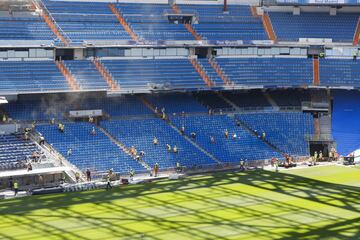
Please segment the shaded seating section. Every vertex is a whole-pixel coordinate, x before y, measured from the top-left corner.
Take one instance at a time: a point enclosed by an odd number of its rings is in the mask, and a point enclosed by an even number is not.
[[[57,37],[55,36],[47,25],[42,18],[34,13],[26,12],[13,12],[11,16],[7,11],[0,11],[0,40],[46,40],[50,41]]]
[[[334,16],[329,15],[329,13],[307,13],[303,12],[299,15],[293,15],[292,12],[269,12],[270,18],[276,35],[279,40],[287,40],[298,41],[299,38],[330,38],[337,42],[352,42],[358,20],[360,15],[357,13],[338,13]]]
[[[129,3],[120,3],[115,5],[119,9],[123,16],[136,34],[143,40],[187,40],[195,40],[191,33],[187,31],[183,24],[176,24],[170,23],[164,13],[168,11],[172,13],[171,8],[168,4],[158,4],[136,3],[133,4]]]
[[[180,128],[183,124],[185,126],[186,134],[190,136],[191,132],[195,132],[196,134],[194,141],[219,159],[220,161],[227,162],[239,163],[240,159],[255,160],[266,159],[274,157],[281,157],[281,155],[269,147],[263,142],[253,135],[247,130],[239,126],[237,126],[235,120],[225,115],[219,115],[209,116],[203,115],[205,116],[195,116],[177,117],[172,119],[173,123]],[[229,139],[225,138],[225,129],[227,129],[229,133]],[[211,135],[215,139],[215,143],[211,143],[210,139]],[[238,137],[235,139],[231,138],[235,132]]]
[[[21,168],[25,168],[27,160],[31,157],[32,153],[39,150],[35,144],[29,140],[25,140],[21,139],[20,135],[6,134],[0,134],[0,170],[12,170]]]
[[[171,168],[175,168],[177,161],[183,166],[190,168],[198,166],[202,166],[211,164],[215,164],[215,162],[202,152],[195,147],[176,131],[169,126],[165,121],[157,118],[144,118],[142,119],[130,119],[114,121],[106,121],[101,123],[101,125],[120,141],[128,147],[134,146],[137,150],[137,152],[144,151],[146,155],[142,158],[151,168],[158,162],[160,169]],[[169,144],[172,148],[176,145],[178,153],[167,151],[166,144]],[[153,142],[155,136],[158,140],[158,145],[154,145]]]
[[[194,24],[192,25],[196,32],[201,35],[202,39],[213,40],[218,40],[222,41],[227,40],[268,40],[268,38],[262,24],[261,18],[252,16],[249,6],[233,5],[229,5],[227,14],[223,12],[223,5],[178,5],[183,12],[196,12],[198,16],[198,24]]]
[[[264,93],[257,91],[253,90],[255,91],[241,92],[236,92],[238,91],[232,92],[226,92],[222,93],[224,97],[225,97],[238,106],[238,107],[243,108],[260,108],[262,109],[267,107],[271,107],[271,105],[266,98],[264,94]]]
[[[293,107],[301,106],[302,102],[307,102],[311,101],[310,95],[308,91],[306,91],[299,89],[287,89],[285,90],[278,90],[270,91],[268,92],[271,97],[276,103],[279,106],[295,106]]]
[[[53,61],[0,61],[0,93],[15,92],[21,93],[32,92],[60,91],[70,90],[68,85],[65,79],[61,73],[58,69]]]
[[[354,61],[350,59],[320,59],[320,77],[321,85],[328,86],[351,86],[360,87],[360,61]]]
[[[208,109],[220,110],[233,110],[232,106],[227,103],[223,98],[219,97],[219,96],[217,93],[205,91],[203,91],[195,94],[195,97],[199,102],[208,107]]]
[[[206,73],[209,78],[214,82],[215,86],[216,87],[223,86],[224,84],[223,80],[221,79],[214,69],[209,63],[207,58],[199,58],[197,59],[199,63]]]
[[[313,116],[309,113],[295,112],[270,112],[268,113],[254,113],[240,114],[236,115],[236,118],[255,131],[255,129],[260,136],[264,131],[266,135],[266,140],[275,146],[283,152],[291,155],[302,156],[309,156],[309,150],[308,143],[306,140],[306,135],[310,135],[314,134]]]
[[[345,156],[358,149],[360,149],[360,126],[359,122],[360,116],[360,93],[357,91],[340,91],[340,90],[333,93],[334,101],[332,117],[332,132],[333,136],[336,141],[337,145],[337,152],[340,154]]]
[[[65,123],[65,129],[64,133],[60,132],[55,125],[40,125],[36,127],[36,130],[40,132],[44,136],[46,141],[51,144],[56,150],[81,170],[85,170],[89,168],[97,172],[104,172],[112,168],[115,172],[122,173],[128,173],[131,168],[138,172],[146,170],[141,165],[121,150],[102,132],[94,125],[87,123]],[[96,130],[96,134],[92,135],[91,133],[93,126]],[[72,149],[72,155],[67,155],[68,149]]]
[[[91,110],[100,109],[104,111],[104,113],[108,114],[112,117],[120,117],[144,115],[154,115],[137,97],[133,96],[109,97],[98,97],[90,96],[88,97],[76,96],[48,95],[37,99],[21,98],[17,101],[4,105],[4,108],[11,118],[18,120],[29,121],[40,120],[49,120],[53,118],[57,120],[62,120],[69,110]]]
[[[177,59],[140,59],[106,60],[101,61],[110,73],[115,81],[117,81],[121,89],[130,91],[140,89],[152,90],[165,89],[194,89],[207,87],[204,82],[188,60],[179,58]]]
[[[83,2],[53,1],[47,0],[44,1],[46,6],[60,27],[73,42],[79,42],[95,40],[132,40],[129,35],[120,24],[113,13],[111,11],[107,3],[91,2]]]
[[[65,66],[69,69],[71,73],[75,78],[77,82],[83,90],[90,89],[88,90],[94,89],[98,90],[103,89],[105,89],[104,90],[109,88],[106,82],[97,70],[95,66],[91,61],[87,60],[77,60],[73,61],[66,61],[64,62]]]
[[[216,58],[217,62],[225,73],[233,83],[247,86],[256,85],[268,87],[285,86],[299,86],[310,85],[312,84],[313,76],[312,59],[300,58]]]
[[[180,113],[185,112],[183,113],[203,112],[207,112],[207,109],[203,106],[193,97],[189,94],[160,94],[158,95],[146,95],[146,99],[151,102],[153,106],[158,108],[159,112],[163,107],[165,110],[165,112],[169,114],[174,113]]]

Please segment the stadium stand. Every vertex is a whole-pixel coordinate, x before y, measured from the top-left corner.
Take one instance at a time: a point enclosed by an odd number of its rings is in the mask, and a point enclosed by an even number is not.
[[[0,134],[0,170],[9,170],[21,168],[25,168],[27,160],[29,159],[34,152],[39,150],[35,144],[29,140],[21,139],[20,135],[8,134]]]
[[[357,91],[337,91],[333,93],[334,101],[332,117],[332,122],[333,136],[337,143],[337,151],[342,155],[346,156],[352,152],[360,148],[360,127],[359,123],[360,113],[360,93]]]
[[[0,11],[0,40],[43,40],[52,41],[55,37],[49,28],[42,19],[42,18],[34,13],[26,12],[14,12],[10,15],[9,13],[4,11]]]
[[[79,42],[95,40],[109,41],[114,40],[132,40],[129,35],[119,23],[114,14],[110,10],[110,9],[106,3],[94,2],[82,2],[54,1],[46,0],[44,2],[47,8],[57,23],[61,28],[73,42]]]
[[[88,167],[97,172],[105,172],[112,168],[115,172],[122,173],[128,173],[132,169],[138,172],[144,171],[145,170],[142,165],[137,162],[124,152],[114,143],[100,130],[94,125],[87,123],[75,123],[65,122],[65,130],[63,133],[59,131],[56,125],[39,125],[35,128],[44,136],[46,141],[52,145],[56,150],[74,164],[81,170],[86,170]],[[96,134],[92,135],[91,133],[93,126],[96,130]],[[68,150],[71,149],[72,153],[68,156]]]
[[[360,67],[359,61],[354,61],[350,59],[320,59],[320,73],[321,85],[328,86],[351,86],[360,87],[360,70],[359,65]]]
[[[299,15],[295,15],[291,12],[269,12],[269,13],[273,27],[279,40],[297,41],[301,38],[329,38],[336,42],[352,42],[358,20],[360,15],[357,13],[338,13],[334,16],[329,15],[329,13],[311,13],[303,12]]]
[[[274,157],[282,158],[280,154],[271,148],[247,130],[240,126],[237,126],[235,120],[225,115],[215,115],[211,116],[203,115],[191,115],[193,116],[177,117],[171,119],[171,121],[179,128],[184,125],[188,137],[192,132],[196,133],[196,138],[192,140],[201,146],[215,156],[222,162],[230,162],[237,163],[242,159],[252,160],[267,159]],[[225,138],[224,132],[227,129],[229,133],[229,138]],[[212,135],[213,139],[214,137],[215,143],[211,143],[210,139]],[[233,136],[236,132],[237,138],[233,140]]]
[[[0,93],[11,93],[16,92],[20,93],[33,92],[60,91],[64,91],[69,90],[69,86],[61,73],[58,69],[53,61],[0,61]]]
[[[201,37],[203,40],[214,40],[223,41],[228,40],[232,41],[241,40],[268,40],[260,18],[252,16],[249,6],[233,5],[229,5],[228,12],[224,13],[222,5],[187,5],[178,5],[182,12],[197,12],[198,24],[192,24],[192,26]]]
[[[146,99],[151,102],[153,106],[158,108],[159,112],[162,108],[164,108],[166,113],[180,113],[185,112],[183,113],[203,112],[207,112],[207,109],[198,102],[191,95],[187,94],[161,94],[159,95],[148,95],[147,94]]]
[[[233,110],[233,107],[216,93],[207,91],[205,92],[200,92],[195,94],[196,99],[201,103],[206,106],[207,106],[208,109],[219,110]]]
[[[127,21],[131,26],[133,30],[141,39],[146,40],[152,40],[156,41],[163,40],[195,40],[191,33],[187,31],[183,24],[176,24],[170,23],[166,16],[164,15],[167,11],[171,12],[171,7],[167,4],[156,4],[136,3],[132,4],[128,3],[118,3],[116,5],[122,15]]]
[[[77,83],[80,85],[81,89],[94,90],[108,89],[108,85],[107,84],[103,78],[97,70],[95,66],[91,61],[87,60],[78,60],[74,61],[64,61],[64,65],[69,69],[71,73],[75,78]]]
[[[265,132],[266,136],[266,140],[275,146],[283,152],[295,156],[309,156],[308,144],[305,137],[314,134],[313,118],[311,114],[299,112],[269,112],[263,113],[259,113],[251,113],[237,114],[236,117],[247,126],[258,133],[259,135]]]
[[[296,107],[301,106],[302,101],[303,102],[307,102],[311,101],[310,95],[308,91],[306,91],[295,89],[288,89],[284,90],[274,90],[269,92],[271,98],[275,101],[278,106],[283,106],[287,107],[292,106]]]
[[[225,73],[233,83],[247,86],[256,85],[262,85],[265,87],[298,86],[296,87],[302,86],[311,85],[313,78],[312,60],[304,58],[218,58],[215,59]]]
[[[243,108],[254,108],[254,107],[258,108],[262,108],[271,107],[271,105],[266,98],[264,94],[264,93],[258,91],[238,92],[234,91],[236,92],[224,92],[223,95],[233,103],[235,103],[238,107]]]
[[[199,58],[197,59],[199,63],[206,73],[207,75],[211,80],[211,81],[215,83],[215,87],[218,86],[220,86],[219,87],[224,85],[224,83],[222,80],[211,65],[209,63],[207,58]]]
[[[171,89],[183,89],[185,88],[190,89],[205,88],[206,85],[192,66],[188,59],[176,58],[172,59],[136,59],[114,60],[103,60],[101,61],[110,73],[114,79],[119,84],[121,89],[129,91],[145,89],[148,90]]]
[[[157,162],[162,169],[175,167],[177,162],[186,167],[191,168],[195,167],[215,164],[216,162],[209,157],[194,146],[176,131],[169,126],[165,121],[157,118],[144,118],[140,119],[126,119],[114,121],[105,121],[100,124],[111,133],[117,139],[128,147],[133,146],[136,148],[138,152],[143,151],[146,153],[143,159],[149,166],[153,167]],[[167,150],[166,144],[169,144],[172,149],[175,145],[178,150],[178,154]],[[156,146],[153,143],[153,139],[156,137],[159,142]]]

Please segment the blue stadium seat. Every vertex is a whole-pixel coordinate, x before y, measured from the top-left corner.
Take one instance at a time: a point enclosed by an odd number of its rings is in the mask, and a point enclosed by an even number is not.
[[[330,59],[324,58],[326,59],[320,59],[320,64],[319,69],[320,79],[321,85],[328,86],[351,86],[360,87],[360,61],[354,61],[350,59]]]

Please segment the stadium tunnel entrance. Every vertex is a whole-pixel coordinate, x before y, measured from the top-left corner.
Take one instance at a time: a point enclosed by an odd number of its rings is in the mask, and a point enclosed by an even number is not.
[[[56,49],[56,55],[55,59],[58,61],[63,60],[74,60],[74,49]]]

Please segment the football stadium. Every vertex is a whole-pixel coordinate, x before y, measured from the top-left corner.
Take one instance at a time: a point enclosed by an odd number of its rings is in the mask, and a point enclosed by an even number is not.
[[[151,239],[155,240],[240,239],[287,239],[360,239],[360,0],[50,0],[0,0],[0,239],[8,240],[27,239]]]

